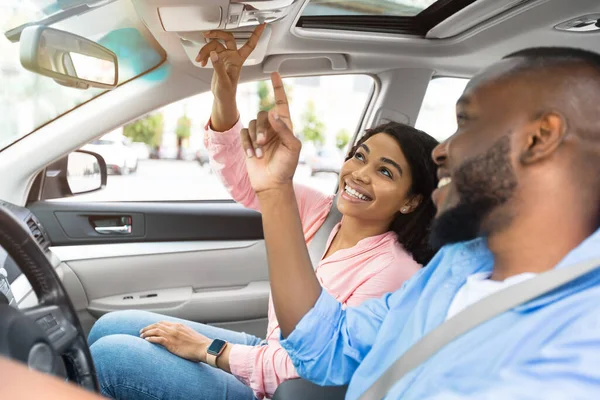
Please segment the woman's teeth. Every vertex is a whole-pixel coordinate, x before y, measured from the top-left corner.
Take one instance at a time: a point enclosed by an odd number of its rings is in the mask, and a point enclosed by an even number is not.
[[[445,177],[441,179],[440,179],[438,184],[438,188],[441,188],[451,183],[452,181],[453,180],[449,177]]]
[[[368,197],[358,192],[347,185],[345,187],[345,191],[349,196],[365,201],[369,201],[372,200]]]

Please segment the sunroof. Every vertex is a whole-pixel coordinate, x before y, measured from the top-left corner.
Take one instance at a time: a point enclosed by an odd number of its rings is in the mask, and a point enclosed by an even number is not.
[[[419,14],[438,0],[311,0],[304,10],[303,16],[362,15],[389,15],[410,17]]]
[[[432,28],[450,16],[475,2],[477,0],[310,0],[298,22],[298,26],[304,28],[343,30],[393,33],[423,36]]]

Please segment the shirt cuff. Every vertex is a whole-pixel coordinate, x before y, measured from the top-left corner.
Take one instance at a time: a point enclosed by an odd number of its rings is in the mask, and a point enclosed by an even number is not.
[[[239,380],[246,385],[249,385],[251,371],[250,360],[251,353],[255,347],[244,345],[235,344],[231,344],[231,349],[229,355],[229,361],[231,373]]]
[[[205,131],[206,133],[205,140],[208,148],[208,141],[212,144],[219,145],[228,145],[232,143],[232,141],[239,139],[239,135],[243,127],[240,118],[232,128],[228,130],[223,132],[219,132],[215,131],[211,128],[211,123],[210,118],[205,127]]]
[[[284,339],[280,337],[280,344],[287,351],[295,366],[296,360],[301,361],[313,360],[316,359],[334,335],[340,320],[341,320],[342,308],[341,304],[325,290],[322,290],[320,295],[317,301],[313,307],[300,321],[288,337]]]

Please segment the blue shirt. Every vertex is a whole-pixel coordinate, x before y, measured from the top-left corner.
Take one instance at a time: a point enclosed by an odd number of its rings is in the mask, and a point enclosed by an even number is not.
[[[424,363],[397,382],[387,398],[404,400],[443,399],[600,399],[600,271],[595,271],[564,287],[516,308],[484,323],[446,346]],[[381,298],[364,302],[361,306],[344,310],[334,298],[324,291],[311,311],[304,316],[295,329],[281,344],[288,352],[300,376],[321,385],[340,385],[350,383],[346,399],[356,399],[382,375],[385,370],[417,341],[444,321],[452,300],[469,275],[493,270],[493,256],[482,238],[473,241],[444,247],[432,260],[400,289]],[[564,258],[555,268],[562,268],[600,255],[600,229]]]

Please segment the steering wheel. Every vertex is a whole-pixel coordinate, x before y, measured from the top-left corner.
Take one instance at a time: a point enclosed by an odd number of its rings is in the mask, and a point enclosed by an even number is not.
[[[85,335],[73,306],[55,270],[39,245],[21,221],[16,218],[8,208],[0,205],[0,244],[12,258],[29,281],[39,301],[38,305],[29,309],[19,310],[0,302],[0,354],[28,365],[32,369],[51,374],[58,375],[64,370],[60,362],[60,356],[64,361],[67,378],[72,382],[91,391],[98,392],[99,388],[94,366]]]

